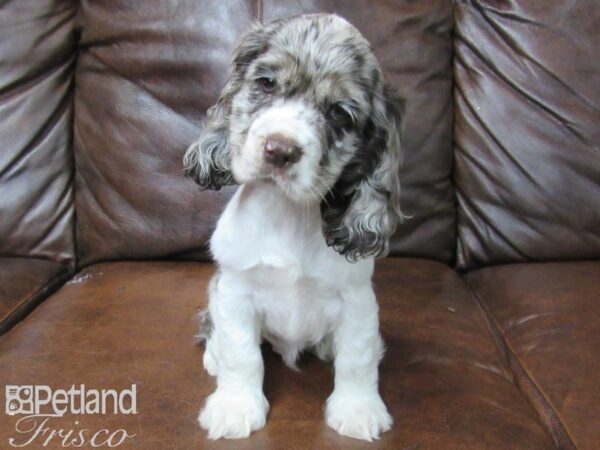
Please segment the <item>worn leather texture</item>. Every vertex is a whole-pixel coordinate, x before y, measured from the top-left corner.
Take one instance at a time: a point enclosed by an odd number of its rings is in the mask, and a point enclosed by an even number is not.
[[[43,299],[65,281],[65,277],[69,272],[68,268],[53,261],[29,258],[20,258],[0,257],[0,335],[4,333],[25,316]]]
[[[393,258],[381,261],[376,268],[375,285],[381,307],[381,327],[388,349],[380,368],[381,392],[396,423],[375,445],[341,437],[324,425],[323,404],[333,388],[332,366],[308,355],[302,359],[299,373],[290,369],[265,345],[266,368],[265,393],[271,405],[267,426],[246,440],[209,442],[195,420],[203,400],[215,387],[214,380],[203,371],[201,360],[203,349],[192,342],[197,325],[194,316],[197,307],[205,307],[207,283],[215,268],[210,264],[183,262],[104,263],[86,268],[0,340],[0,384],[46,384],[56,389],[82,383],[89,387],[123,389],[137,383],[138,415],[77,415],[80,425],[91,430],[123,428],[136,435],[126,448],[213,449],[399,448],[448,449],[554,449],[553,442],[534,411],[516,387],[499,354],[479,308],[459,276],[444,265],[431,261]],[[14,435],[16,415],[0,422],[0,443]],[[73,415],[52,419],[52,427],[73,427]],[[61,448],[52,441],[47,448]]]
[[[504,262],[600,258],[600,47],[597,42],[600,25],[600,9],[596,0],[570,2],[559,0],[455,1],[455,63],[456,141],[455,172],[458,200],[458,262],[460,268],[465,269]]]
[[[449,261],[453,258],[455,241],[454,196],[450,176],[452,165],[452,85],[451,46],[452,8],[445,0],[374,2],[358,9],[353,1],[331,2],[181,1],[176,8],[155,0],[147,1],[82,1],[80,13],[81,40],[76,74],[77,84],[75,99],[75,134],[77,237],[80,267],[101,260],[159,258],[206,258],[206,245],[219,214],[234,188],[213,192],[200,192],[193,182],[182,177],[182,156],[188,145],[197,137],[206,109],[214,103],[225,80],[229,56],[236,39],[257,20],[267,21],[304,12],[323,10],[346,15],[371,41],[389,79],[406,98],[402,205],[405,213],[413,217],[400,227],[392,246],[393,254],[418,255]]]
[[[515,357],[516,363],[522,370],[523,384],[531,384],[542,396],[536,407],[548,422],[560,420],[566,433],[563,437],[563,448],[569,448],[569,442],[579,449],[596,449],[600,441],[600,428],[597,421],[600,416],[600,392],[598,388],[600,332],[600,261],[588,262],[570,262],[508,265],[480,270],[469,274],[467,279],[504,340],[507,352]]]
[[[74,243],[73,226],[74,214],[72,181],[73,175],[71,144],[73,111],[72,102],[73,73],[76,57],[76,38],[74,25],[77,5],[73,0],[11,0],[0,3],[0,256],[43,258],[66,264],[74,264]]]

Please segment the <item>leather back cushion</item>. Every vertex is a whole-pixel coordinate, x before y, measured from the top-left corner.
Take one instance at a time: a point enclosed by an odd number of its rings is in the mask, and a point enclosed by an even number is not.
[[[569,2],[561,0],[527,0],[509,1],[483,0],[478,2],[462,1],[456,3],[456,49],[455,66],[456,88],[456,165],[455,169],[459,206],[459,229],[458,262],[462,268],[512,261],[597,258],[600,254],[600,10],[596,0]]]
[[[51,0],[20,0],[3,2],[0,10],[0,255],[49,259],[65,264],[74,263],[73,219],[74,215],[72,181],[73,169],[71,149],[73,73],[76,55],[75,19],[77,8],[76,2]]]
[[[321,11],[336,12],[352,21],[372,43],[388,78],[406,98],[405,151],[402,173],[404,213],[414,216],[399,229],[392,246],[393,253],[426,256],[447,261],[453,259],[455,219],[454,195],[450,179],[452,160],[452,78],[451,55],[452,6],[447,0],[401,1],[378,1],[360,6],[354,1],[228,1],[224,2],[189,0],[166,4],[159,0],[82,2],[80,14],[82,31],[75,104],[76,200],[78,220],[77,234],[80,263],[85,265],[98,260],[165,257],[201,258],[206,256],[205,246],[221,210],[235,188],[214,192],[200,192],[193,183],[182,176],[182,157],[186,148],[198,134],[205,110],[213,104],[224,81],[230,52],[235,41],[256,20],[268,21],[301,13]]]

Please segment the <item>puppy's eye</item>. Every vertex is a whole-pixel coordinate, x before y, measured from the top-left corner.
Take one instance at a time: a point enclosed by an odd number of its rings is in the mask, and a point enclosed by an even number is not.
[[[255,80],[255,81],[260,88],[263,92],[269,94],[274,92],[277,85],[276,80],[270,77],[260,77]]]
[[[353,118],[349,111],[342,106],[338,104],[332,106],[329,112],[329,116],[334,123],[339,126],[347,126],[353,123]]]

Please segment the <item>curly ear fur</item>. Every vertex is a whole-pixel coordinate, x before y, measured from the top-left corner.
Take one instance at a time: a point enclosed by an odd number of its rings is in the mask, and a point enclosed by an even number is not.
[[[203,189],[209,189],[218,190],[223,186],[235,183],[230,167],[229,128],[229,117],[231,113],[231,100],[241,88],[248,65],[257,57],[266,50],[268,37],[264,28],[258,25],[242,37],[233,53],[228,79],[215,105],[208,109],[203,129],[198,139],[186,151],[183,161],[185,175],[195,181]]]
[[[400,123],[402,111],[402,101],[390,86],[386,86],[373,98],[373,113],[363,132],[365,145],[344,169],[342,175],[321,206],[324,234],[327,244],[343,255],[351,262],[355,262],[361,258],[386,256],[389,251],[389,240],[397,225],[403,218],[399,205],[400,186],[399,179],[399,170],[401,151]]]

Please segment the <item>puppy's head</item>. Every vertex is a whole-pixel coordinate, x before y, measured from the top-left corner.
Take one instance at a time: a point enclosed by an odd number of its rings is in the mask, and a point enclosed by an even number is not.
[[[272,184],[293,202],[321,202],[324,235],[327,243],[350,260],[387,254],[389,239],[401,217],[398,202],[399,191],[398,168],[400,153],[400,100],[384,82],[379,65],[368,43],[356,29],[342,18],[332,15],[305,15],[255,28],[242,38],[233,55],[229,77],[216,105],[209,109],[201,137],[187,150],[184,160],[186,174],[204,188],[217,189],[226,184],[260,181]]]

